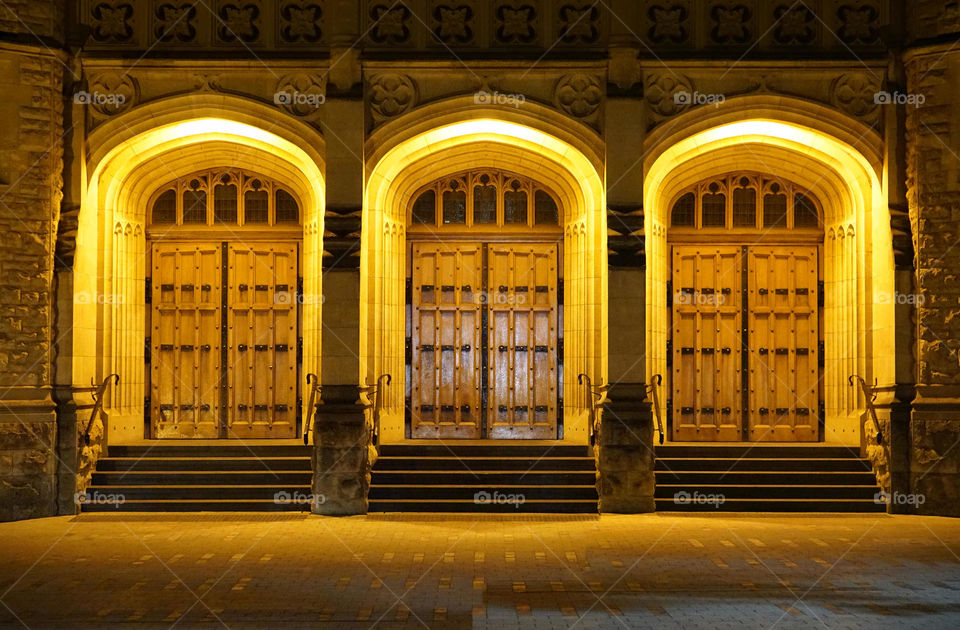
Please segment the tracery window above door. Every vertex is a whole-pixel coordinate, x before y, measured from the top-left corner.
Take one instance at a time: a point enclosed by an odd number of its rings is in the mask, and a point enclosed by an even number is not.
[[[538,183],[528,178],[505,171],[487,169],[464,172],[442,178],[420,189],[413,195],[408,214],[410,228],[453,229],[473,228],[477,230],[523,228],[559,228],[560,209],[554,194]]]
[[[785,230],[819,231],[822,225],[822,207],[819,202],[806,188],[780,178],[754,173],[734,173],[704,180],[688,188],[675,197],[671,206],[670,220],[671,228],[688,228],[716,231]]]
[[[300,202],[285,186],[267,177],[239,169],[213,169],[199,172],[180,178],[161,187],[152,196],[148,205],[149,223],[154,226],[185,227],[238,227],[300,226]]]

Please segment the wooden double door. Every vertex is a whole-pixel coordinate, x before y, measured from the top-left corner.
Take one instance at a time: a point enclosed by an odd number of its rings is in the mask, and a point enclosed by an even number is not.
[[[819,437],[820,379],[818,247],[812,246],[780,246],[681,245],[673,246],[672,309],[672,438],[677,441],[817,441]]]
[[[298,248],[296,243],[153,243],[149,314],[151,438],[291,438],[297,435],[298,404]]]
[[[412,244],[411,293],[411,377],[410,400],[411,436],[415,438],[448,438],[557,439],[559,372],[560,368],[557,248],[556,244],[522,243],[433,242]]]

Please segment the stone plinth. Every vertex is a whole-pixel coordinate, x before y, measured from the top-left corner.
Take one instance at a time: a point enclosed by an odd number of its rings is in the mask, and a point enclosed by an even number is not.
[[[315,496],[313,503],[313,513],[328,515],[345,515],[366,514],[368,507],[367,499],[370,480],[371,454],[371,435],[365,419],[364,407],[359,400],[359,388],[352,385],[330,385],[323,387],[321,397],[322,401],[317,410],[317,419],[313,431],[314,444],[313,461],[313,492]]]
[[[598,487],[601,513],[641,513],[654,511],[654,472],[653,417],[650,404],[645,399],[645,388],[643,384],[619,384],[611,387],[608,394],[608,401],[604,406],[600,436],[597,442]]]

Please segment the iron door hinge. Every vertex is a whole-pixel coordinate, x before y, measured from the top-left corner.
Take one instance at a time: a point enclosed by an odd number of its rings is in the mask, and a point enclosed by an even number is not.
[[[152,278],[146,276],[145,281],[145,304],[152,304]]]
[[[147,364],[151,363],[152,357],[152,339],[149,335],[145,338],[144,353],[144,359]]]
[[[667,308],[672,308],[673,304],[672,285],[672,281],[666,281],[666,304]]]
[[[817,293],[818,307],[823,309],[825,305],[825,285],[824,281],[818,281],[817,289]]]

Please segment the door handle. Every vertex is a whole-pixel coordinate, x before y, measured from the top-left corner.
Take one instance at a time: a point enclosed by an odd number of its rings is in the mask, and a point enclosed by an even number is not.
[[[244,352],[247,351],[248,347],[246,344],[239,344],[237,347],[240,352]]]
[[[444,404],[445,405],[441,405],[441,411],[444,412],[450,412],[454,411],[454,405]]]
[[[507,346],[503,345],[499,345],[498,347],[498,351],[501,353],[507,352],[508,348]]]
[[[460,407],[461,413],[468,413],[472,410],[471,409],[470,405],[465,404]]]
[[[471,349],[471,345],[467,344],[460,346],[460,350],[463,352],[469,352]]]
[[[180,346],[181,351],[192,351],[194,350],[194,346],[190,344],[184,344]]]
[[[760,407],[757,412],[761,415],[768,415],[769,413],[769,409],[765,407]]]
[[[806,356],[804,355],[809,355],[809,348],[796,348],[796,354]]]
[[[515,351],[522,352],[527,352],[528,350],[528,346],[524,345],[519,345],[515,346]]]
[[[760,355],[767,355],[769,351],[768,350],[767,348],[760,348],[759,347],[758,352]]]
[[[181,287],[181,291],[193,291],[194,289],[194,285],[192,284],[182,284]]]
[[[547,405],[538,405],[536,406],[535,407],[535,412],[538,413],[545,413],[549,410]]]
[[[535,352],[548,352],[549,350],[548,346],[544,345],[536,345],[535,348]]]
[[[249,287],[246,283],[240,283],[242,284],[238,284],[238,290],[242,291],[246,291],[250,288]]]
[[[274,349],[278,352],[287,352],[289,348],[287,344],[277,344]]]
[[[257,411],[266,411],[269,409],[268,405],[264,404],[255,404],[254,406],[254,410]]]
[[[694,354],[694,348],[692,347],[681,347],[681,354],[684,355]]]
[[[422,345],[421,346],[421,351],[426,352],[433,352],[435,347],[431,344],[424,344]]]
[[[242,413],[242,412],[246,412],[248,409],[248,405],[244,404],[238,404],[237,406],[237,410]]]
[[[515,412],[521,412],[526,413],[528,410],[528,406],[524,405],[520,405],[522,406],[515,406],[514,409]]]
[[[731,354],[732,350],[730,347],[725,347],[721,349],[721,353],[725,355],[727,355]]]
[[[546,285],[536,285],[535,288],[535,292],[538,293],[548,293],[550,288]]]
[[[705,348],[701,348],[702,355],[703,354],[714,354],[715,350],[716,349],[712,348],[704,347]]]
[[[455,286],[451,285],[442,285],[441,287],[441,291],[444,292],[451,292],[455,290]]]
[[[499,285],[498,287],[498,291],[501,293],[505,293],[510,289],[505,285]]]
[[[163,291],[171,291],[175,290],[175,285],[173,284],[161,284],[159,288]]]
[[[807,408],[796,408],[795,412],[796,412],[797,415],[808,416],[810,415],[810,410]]]
[[[194,410],[195,406],[192,404],[181,404],[180,406],[180,410],[183,411],[189,411]]]
[[[199,409],[204,412],[209,412],[211,408],[212,407],[208,404],[205,403],[200,405]]]
[[[725,415],[729,415],[731,412],[731,408],[729,407],[725,407],[721,408],[721,414]]]
[[[775,354],[778,355],[786,355],[790,352],[788,348],[786,348],[779,347],[775,349]]]
[[[163,351],[173,351],[174,349],[174,345],[172,344],[161,344],[160,346],[160,350]]]
[[[681,407],[680,411],[681,415],[690,415],[694,414],[694,408],[692,407]]]
[[[776,408],[776,414],[779,415],[786,415],[790,412],[789,408]]]
[[[261,352],[266,351],[268,350],[269,346],[265,344],[256,344],[254,347],[255,351]]]
[[[434,409],[434,405],[421,405],[419,408],[421,412],[432,413]]]
[[[508,407],[505,405],[499,405],[498,408],[498,412],[501,413],[505,413],[508,411]]]
[[[255,290],[260,291],[267,291],[269,288],[269,286],[265,284],[259,284],[255,285]]]
[[[528,292],[529,288],[528,286],[516,286],[515,288],[514,286],[514,291],[518,293],[524,293]]]
[[[211,349],[211,345],[207,344],[205,344],[201,346],[201,350],[204,351],[210,351]]]
[[[715,409],[712,407],[702,407],[701,410],[701,414],[709,415],[713,415],[715,413]]]
[[[456,346],[450,345],[441,345],[440,348],[442,352],[450,351],[454,351],[455,347]]]
[[[287,412],[289,408],[288,409],[288,405],[284,404],[276,404],[273,409],[277,412]]]

